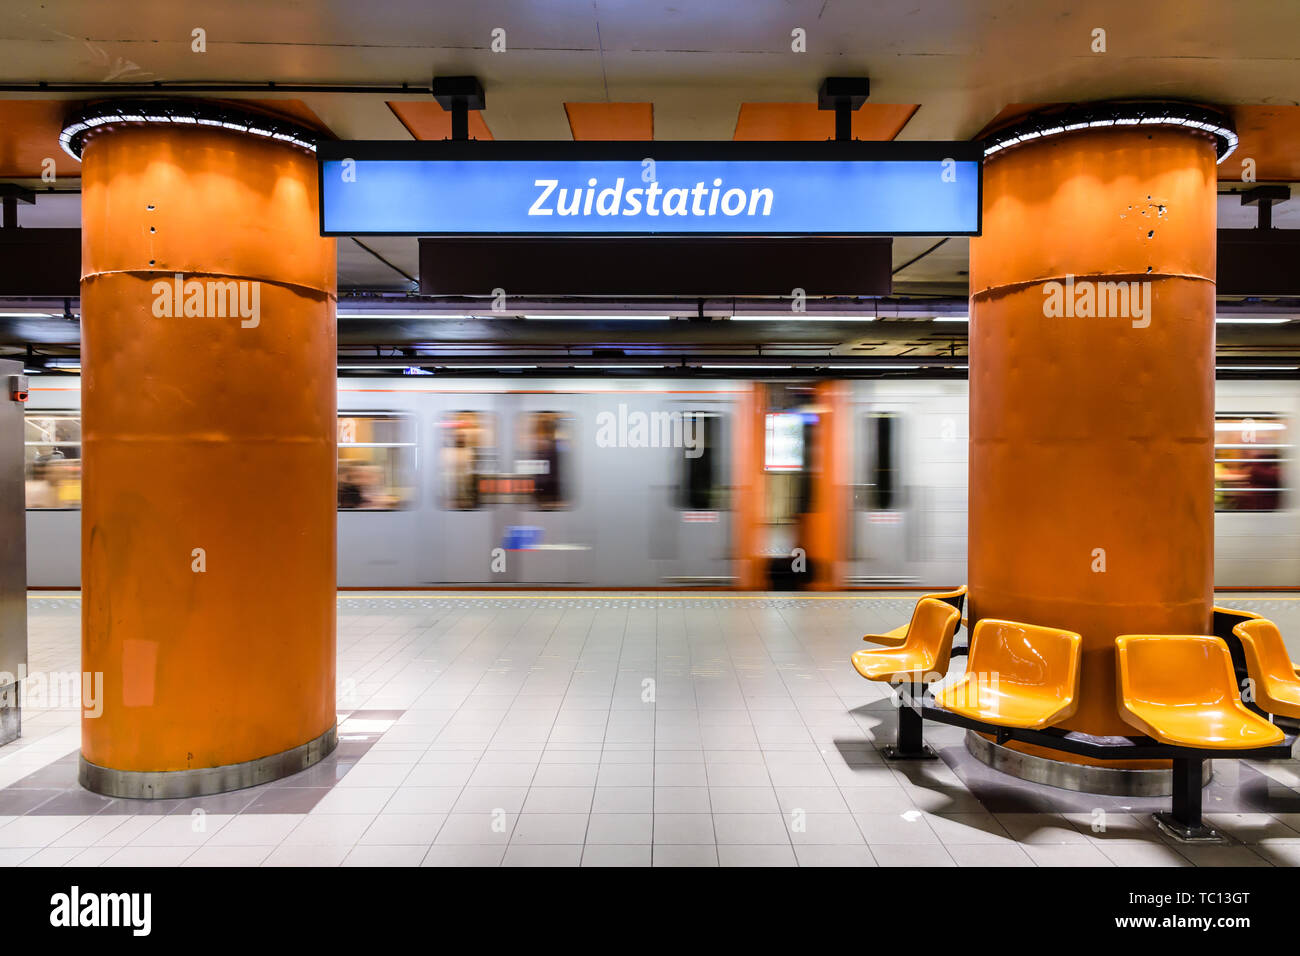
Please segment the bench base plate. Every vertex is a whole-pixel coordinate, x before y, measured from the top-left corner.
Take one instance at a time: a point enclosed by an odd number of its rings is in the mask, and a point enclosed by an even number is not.
[[[903,752],[893,743],[880,748],[882,756],[885,760],[893,762],[927,760],[938,760],[938,756],[928,744],[923,744],[919,751],[909,752]]]
[[[1152,814],[1152,818],[1162,832],[1181,843],[1198,844],[1225,844],[1230,842],[1223,834],[1204,824],[1194,827],[1187,826],[1176,819],[1172,813],[1162,811]]]

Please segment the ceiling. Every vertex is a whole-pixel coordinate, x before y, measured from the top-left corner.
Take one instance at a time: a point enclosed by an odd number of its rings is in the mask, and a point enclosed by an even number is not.
[[[486,90],[486,109],[471,117],[471,136],[503,140],[625,138],[700,140],[743,138],[826,138],[832,117],[815,109],[816,88],[827,75],[869,75],[871,98],[853,123],[858,138],[970,140],[995,121],[1039,104],[1121,97],[1172,97],[1219,104],[1234,111],[1242,147],[1221,166],[1220,227],[1250,228],[1257,214],[1229,191],[1242,188],[1240,158],[1254,158],[1258,181],[1300,181],[1300,62],[1293,49],[1300,32],[1300,4],[1273,0],[1089,0],[1085,2],[1034,0],[676,0],[477,0],[473,2],[298,0],[208,0],[200,7],[157,0],[7,0],[0,28],[0,181],[37,185],[41,158],[55,158],[60,180],[33,205],[19,207],[20,226],[78,226],[77,166],[55,143],[63,111],[100,91],[32,91],[31,84],[263,84],[387,88],[378,92],[258,89],[242,96],[294,112],[344,139],[440,138],[449,134],[448,117],[426,92],[434,75],[476,74]],[[893,250],[896,294],[963,300],[967,292],[968,239],[897,238]],[[418,269],[416,239],[372,237],[339,241],[340,291],[401,293],[411,290]],[[950,351],[961,330],[945,330],[946,344],[932,341],[914,319],[902,319],[879,348],[898,354]],[[1300,321],[1243,333],[1243,346],[1300,351]],[[1276,208],[1274,227],[1300,229],[1300,200]],[[844,326],[826,323],[822,346],[852,347]],[[452,329],[427,324],[403,337],[435,342]],[[776,329],[728,332],[738,346]],[[1097,28],[1105,29],[1106,53],[1092,52]],[[192,50],[196,27],[205,31],[205,52]],[[1221,344],[1233,347],[1237,330],[1222,329]]]

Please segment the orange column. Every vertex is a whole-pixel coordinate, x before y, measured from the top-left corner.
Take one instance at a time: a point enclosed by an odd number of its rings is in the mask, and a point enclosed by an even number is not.
[[[814,450],[812,512],[809,518],[809,555],[816,571],[812,586],[814,590],[833,590],[842,586],[842,565],[846,555],[846,515],[851,514],[851,503],[848,493],[845,454],[849,446],[847,402],[847,383],[840,381],[822,381],[814,385],[815,403],[819,417],[816,446]]]
[[[84,497],[82,510],[83,668],[104,675],[104,712],[82,720],[82,783],[94,790],[122,796],[164,797],[235,789],[302,769],[332,750],[335,738],[336,243],[320,237],[315,156],[290,145],[209,127],[125,126],[93,134],[84,151],[82,316]]]
[[[744,590],[755,590],[765,586],[766,567],[764,558],[760,555],[766,511],[764,459],[766,388],[764,384],[753,381],[738,399],[732,468],[733,500],[733,543],[737,588]]]
[[[1085,130],[1004,151],[985,166],[983,235],[971,244],[971,375],[969,545],[970,618],[1003,618],[1075,630],[1083,635],[1082,703],[1068,727],[1097,735],[1132,733],[1116,712],[1114,637],[1123,633],[1209,633],[1212,607],[1214,342],[1216,190],[1214,145],[1195,133],[1166,128]],[[1146,315],[1122,314],[1120,292],[1147,296]],[[1067,296],[1076,306],[1064,315]]]

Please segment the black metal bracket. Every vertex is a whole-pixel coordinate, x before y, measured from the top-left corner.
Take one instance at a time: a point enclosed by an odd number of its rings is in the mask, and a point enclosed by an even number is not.
[[[1000,745],[1013,741],[1070,754],[1108,760],[1171,760],[1173,764],[1173,790],[1171,811],[1154,814],[1154,819],[1164,832],[1183,842],[1223,842],[1223,837],[1201,821],[1203,760],[1241,758],[1258,760],[1289,759],[1298,735],[1283,728],[1285,736],[1283,743],[1264,747],[1224,750],[1174,747],[1144,736],[1099,737],[1055,728],[1036,730],[1003,727],[972,719],[944,709],[899,686],[899,744],[904,743],[904,725],[908,723],[907,740],[917,746],[921,734],[910,726],[913,720],[922,722],[927,719],[973,731],[993,738]]]
[[[0,198],[9,199],[26,204],[34,204],[36,196],[34,190],[11,183],[0,183]]]
[[[441,106],[452,114],[452,140],[468,140],[468,111],[473,110],[481,110],[485,108],[485,92],[477,76],[449,76],[434,78],[431,84],[432,95]]]
[[[1262,230],[1272,228],[1272,206],[1277,203],[1288,201],[1291,197],[1290,187],[1285,185],[1261,185],[1246,190],[1241,193],[1241,206],[1256,205],[1258,208],[1258,228]]]
[[[6,229],[17,228],[17,203],[35,204],[35,194],[33,190],[9,183],[0,183],[0,206],[3,210],[2,217],[2,226]]]
[[[852,140],[851,121],[851,114],[862,106],[870,95],[870,82],[868,77],[828,77],[823,80],[818,92],[818,110],[833,110],[835,114],[835,140],[840,141]]]
[[[900,689],[904,704],[918,711],[922,718],[974,731],[994,737],[1005,734],[1007,740],[1092,758],[1110,760],[1170,760],[1184,757],[1197,760],[1241,758],[1259,760],[1289,759],[1297,735],[1287,734],[1282,743],[1264,747],[1227,750],[1175,747],[1141,735],[1100,737],[1054,728],[1035,730],[1002,727],[962,716],[931,703],[919,704],[911,695]]]

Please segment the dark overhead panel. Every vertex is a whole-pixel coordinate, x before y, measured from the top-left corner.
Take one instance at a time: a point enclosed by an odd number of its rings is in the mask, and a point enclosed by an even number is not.
[[[78,297],[81,272],[81,230],[74,228],[16,228],[0,230],[0,296],[31,297]]]
[[[886,296],[891,294],[892,239],[867,236],[863,238],[744,238],[495,239],[421,238],[420,243],[420,292],[429,296],[561,296],[578,295],[706,297],[717,296],[793,296],[800,290],[807,296]]]
[[[1219,296],[1300,296],[1300,230],[1256,229],[1218,230],[1216,291]]]

